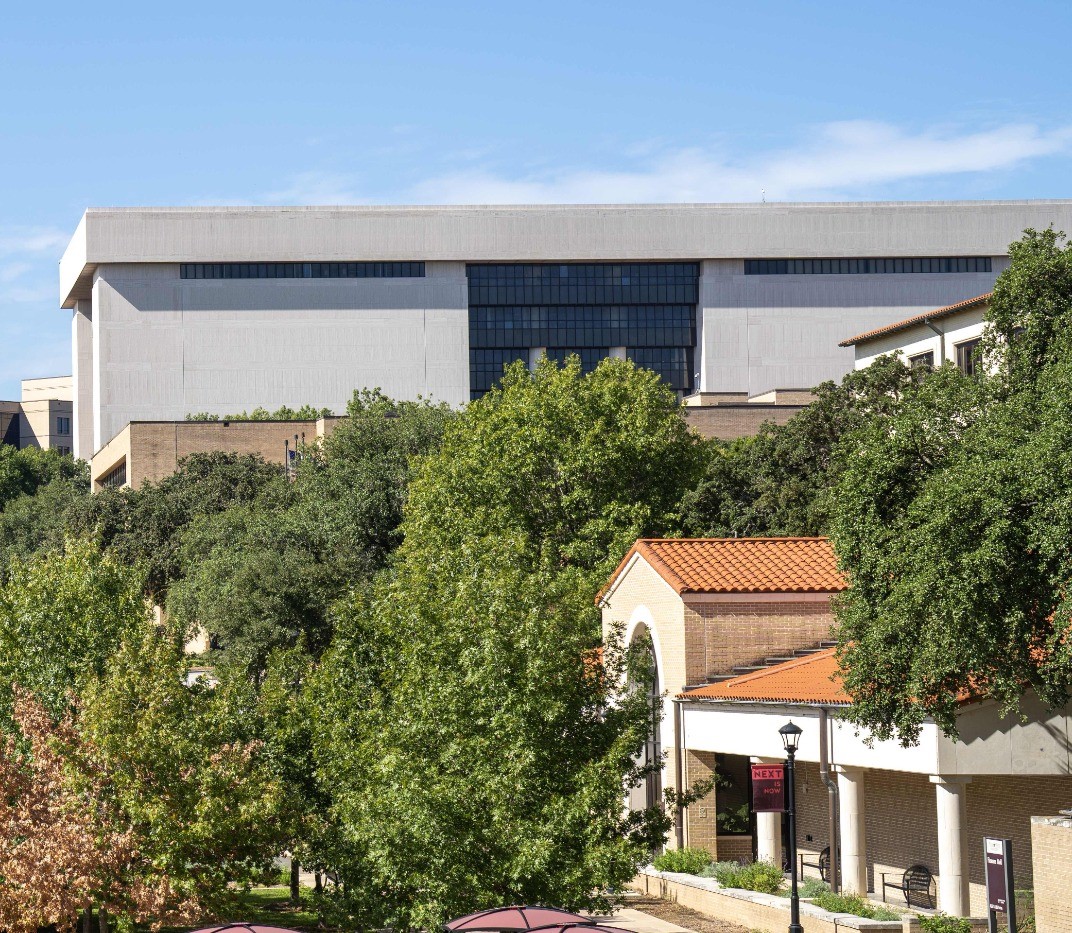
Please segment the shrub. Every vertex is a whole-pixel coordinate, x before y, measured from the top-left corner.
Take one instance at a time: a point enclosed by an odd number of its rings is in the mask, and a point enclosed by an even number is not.
[[[711,864],[712,859],[709,853],[702,849],[694,848],[669,849],[655,858],[653,863],[656,870],[699,875]]]
[[[902,918],[900,914],[888,908],[872,905],[861,896],[857,894],[839,894],[824,890],[814,897],[813,903],[825,910],[836,913],[846,913],[870,919],[881,920],[898,920]],[[957,930],[941,931],[939,933],[961,933]]]
[[[971,933],[972,927],[970,920],[966,918],[959,918],[944,914],[937,914],[933,916],[920,918],[920,926],[923,933]]]
[[[802,880],[799,885],[799,895],[803,898],[814,898],[825,892],[829,891],[829,887],[823,880],[816,878],[808,878]]]
[[[704,873],[706,877],[713,877],[721,886],[767,893],[776,893],[783,883],[784,879],[780,867],[768,862],[754,862],[743,866],[736,862],[717,862]]]

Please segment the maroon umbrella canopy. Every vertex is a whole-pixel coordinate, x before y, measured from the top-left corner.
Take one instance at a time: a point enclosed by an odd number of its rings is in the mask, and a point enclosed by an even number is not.
[[[197,931],[193,931],[193,933],[224,933],[224,931],[236,933],[297,933],[297,931],[275,927],[256,924],[250,924],[239,922],[235,922],[202,929]]]
[[[553,924],[533,929],[530,933],[631,933],[621,928],[601,925],[591,920],[587,920],[582,923]]]
[[[553,927],[560,930],[563,926],[577,924],[591,927],[591,922],[588,918],[556,908],[539,906],[514,906],[495,908],[460,917],[446,924],[446,929],[455,933],[459,931],[522,931]]]

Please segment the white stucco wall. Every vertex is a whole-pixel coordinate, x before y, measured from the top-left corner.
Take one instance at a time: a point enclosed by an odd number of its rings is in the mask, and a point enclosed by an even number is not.
[[[837,718],[836,708],[831,714],[831,764],[931,775],[1020,775],[1053,776],[1072,774],[1072,707],[1048,712],[1032,693],[1024,697],[1023,710],[1028,719],[1023,723],[1016,715],[1002,717],[996,704],[990,701],[965,705],[957,720],[961,739],[955,742],[943,735],[933,722],[924,723],[918,744],[904,749],[896,740],[868,742],[870,735]],[[803,728],[798,758],[809,763],[819,761],[819,711],[816,707],[746,703],[685,703],[683,709],[683,743],[685,748],[767,758],[785,758],[778,729],[790,719]]]
[[[918,324],[904,330],[858,344],[854,348],[856,369],[866,368],[878,357],[900,352],[906,359],[931,351],[937,366],[943,361],[956,363],[956,345],[981,336],[984,328],[985,307],[975,307],[934,321],[934,326],[944,333],[944,338],[925,324]],[[944,358],[941,350],[944,343]]]

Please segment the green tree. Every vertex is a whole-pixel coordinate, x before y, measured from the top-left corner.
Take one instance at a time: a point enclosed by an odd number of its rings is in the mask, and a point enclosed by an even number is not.
[[[274,411],[270,411],[262,407],[257,407],[251,412],[244,411],[238,414],[232,414],[221,416],[204,412],[190,413],[185,416],[185,421],[218,421],[222,420],[235,421],[309,421],[332,416],[330,408],[319,408],[308,404],[304,404],[295,409],[285,405]]]
[[[575,358],[562,369],[545,360],[534,373],[513,366],[501,385],[447,424],[440,449],[416,461],[401,529],[405,539],[372,596],[355,590],[341,611],[336,639],[313,683],[314,749],[321,779],[330,787],[336,835],[329,843],[329,858],[344,880],[357,923],[432,926],[452,913],[508,901],[552,900],[572,906],[600,907],[602,893],[629,878],[669,825],[661,810],[622,817],[622,786],[644,777],[636,761],[649,729],[647,691],[639,677],[636,690],[614,697],[626,664],[612,643],[600,659],[599,616],[591,597],[634,539],[670,530],[679,498],[699,477],[701,442],[688,431],[675,398],[654,375],[623,361],[606,361],[584,378]]]
[[[34,447],[19,449],[7,444],[0,444],[0,510],[4,509],[11,501],[22,495],[33,495],[39,488],[59,479],[84,483],[88,489],[88,465],[83,461],[77,461],[69,455],[62,455],[55,449],[44,450]]]
[[[448,425],[440,452],[419,461],[411,484],[405,525],[406,547],[422,553],[452,549],[488,533],[521,534],[530,560],[550,568],[581,571],[593,593],[636,538],[666,533],[673,528],[678,505],[685,491],[698,481],[702,460],[702,441],[689,431],[673,394],[654,373],[622,360],[605,360],[585,378],[575,356],[562,368],[544,358],[532,374],[519,362],[508,368],[500,384]]]
[[[1048,706],[1063,706],[1070,698],[1072,650],[1067,638],[1072,611],[1068,585],[1072,575],[1072,466],[1072,312],[1072,254],[1057,235],[1029,233],[1010,249],[1012,264],[998,279],[986,340],[986,368],[972,379],[947,365],[908,391],[887,419],[862,425],[844,437],[831,533],[850,587],[837,606],[841,661],[855,719],[882,737],[899,736],[906,744],[915,740],[926,717],[933,717],[947,734],[955,735],[958,704],[967,695],[993,698],[1006,713],[1018,710],[1024,691],[1034,691]]]
[[[451,413],[449,407],[424,401],[398,402],[374,391],[356,392],[348,408],[348,416],[323,443],[305,448],[293,484],[280,481],[266,484],[258,497],[220,512],[201,514],[178,532],[178,568],[168,596],[168,610],[189,628],[199,626],[216,636],[229,660],[243,665],[248,673],[259,678],[272,651],[299,645],[316,658],[329,643],[332,629],[329,607],[351,587],[363,587],[402,540],[399,530],[411,459],[436,449]]]
[[[866,369],[849,373],[840,383],[824,382],[815,391],[815,400],[784,425],[764,424],[754,438],[744,438],[729,444],[711,444],[706,475],[682,502],[682,522],[685,533],[694,536],[825,535],[830,522],[831,495],[843,467],[837,452],[841,439],[856,428],[886,419],[896,408],[904,393],[923,379],[926,371],[911,368],[897,357],[884,357]]]
[[[1060,361],[1067,346],[1067,331],[1072,313],[1072,248],[1065,243],[1066,235],[1050,228],[1042,231],[1027,229],[1022,239],[1010,245],[1010,266],[997,278],[988,309],[984,353],[993,363],[992,379],[1015,389],[1031,383],[1043,373],[1049,365]]]
[[[347,584],[379,570],[401,542],[400,524],[407,493],[411,461],[437,451],[453,414],[449,406],[422,399],[415,401],[396,401],[376,390],[356,391],[347,408],[347,416],[318,447],[310,449],[299,463],[295,485],[301,520],[322,559],[335,571],[340,592]]]
[[[23,493],[10,500],[0,511],[0,583],[6,580],[9,566],[14,558],[27,559],[38,552],[62,550],[67,533],[67,527],[71,514],[83,507],[89,495],[88,473],[81,469],[73,478],[58,477],[43,485],[37,487],[33,493]]]
[[[69,706],[70,692],[79,690],[87,678],[99,674],[124,637],[146,621],[149,609],[142,596],[140,573],[103,554],[89,542],[71,540],[65,552],[48,553],[12,563],[8,581],[0,591],[0,724],[9,731],[14,688],[29,690],[52,715],[59,717]]]
[[[182,533],[178,554],[181,576],[170,587],[167,602],[168,612],[190,637],[199,627],[213,636],[230,663],[240,666],[249,674],[259,678],[273,649],[299,645],[318,656],[329,643],[331,630],[327,613],[331,592],[325,580],[334,577],[333,570],[317,557],[289,509],[289,490],[284,483],[280,490],[284,496],[264,496],[253,502],[232,507],[223,512],[199,517]]]
[[[146,594],[156,602],[163,603],[170,585],[181,573],[179,554],[182,532],[196,517],[220,513],[232,505],[254,501],[270,484],[283,482],[280,469],[257,456],[218,452],[192,454],[180,461],[176,472],[157,483],[147,483],[136,490],[126,489],[103,490],[88,498],[84,507],[73,512],[69,525],[73,534],[96,537],[107,552],[126,564],[142,564],[146,569]]]
[[[433,562],[408,562],[372,605],[354,603],[339,642],[326,659],[317,682],[317,759],[321,776],[333,792],[332,815],[338,836],[327,851],[348,886],[349,907],[358,923],[428,929],[452,915],[499,904],[552,902],[574,908],[605,909],[604,893],[629,880],[670,825],[661,810],[623,816],[622,787],[639,782],[646,772],[637,762],[650,722],[646,685],[618,697],[609,689],[621,679],[623,660],[609,648],[602,668],[591,637],[590,594],[578,590],[567,575],[532,570],[523,534],[495,534],[438,555]]]
[[[279,817],[283,807],[282,788],[265,761],[263,742],[254,734],[256,718],[248,689],[225,682],[214,688],[199,682],[186,685],[189,661],[175,644],[149,627],[130,634],[111,659],[102,675],[84,684],[78,719],[79,731],[93,752],[94,760],[77,763],[84,773],[103,777],[124,824],[135,834],[146,883],[165,877],[178,900],[193,900],[212,913],[233,904],[233,888],[249,882],[277,854],[284,840]]]

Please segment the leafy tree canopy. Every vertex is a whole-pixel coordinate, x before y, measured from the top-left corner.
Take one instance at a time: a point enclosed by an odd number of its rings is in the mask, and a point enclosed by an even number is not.
[[[248,503],[262,495],[267,487],[283,483],[279,467],[268,463],[258,456],[212,452],[192,454],[180,461],[176,472],[157,483],[147,483],[136,490],[124,488],[103,490],[88,498],[83,508],[74,512],[69,523],[72,533],[96,538],[109,553],[128,565],[141,564],[146,568],[146,592],[152,598],[162,603],[170,585],[180,574],[179,552],[182,532],[196,517],[218,513],[237,503]]]
[[[88,465],[83,461],[77,461],[69,455],[62,455],[55,449],[44,450],[34,447],[19,449],[7,444],[0,444],[0,511],[19,496],[32,495],[40,488],[54,481],[60,480],[73,482],[88,489]]]
[[[10,563],[16,558],[26,559],[39,552],[62,550],[66,536],[69,516],[84,506],[89,496],[88,472],[80,469],[75,476],[68,478],[60,476],[38,487],[32,494],[24,493],[10,500],[0,511],[0,583],[6,580]]]
[[[260,495],[220,512],[204,512],[178,531],[177,571],[166,604],[175,617],[191,627],[198,625],[217,637],[227,657],[259,677],[272,650],[298,646],[318,658],[330,640],[332,629],[329,607],[350,588],[364,586],[402,539],[399,530],[411,459],[436,449],[452,413],[449,407],[424,401],[398,402],[372,390],[355,393],[346,418],[322,443],[305,448],[293,484],[277,480],[264,486]]]
[[[1030,232],[1010,249],[1012,265],[999,277],[989,318],[985,370],[973,379],[946,365],[907,391],[887,418],[856,427],[842,439],[830,534],[851,584],[836,610],[845,683],[854,698],[853,717],[882,737],[897,735],[906,743],[914,741],[928,715],[955,736],[958,702],[966,692],[995,699],[1007,713],[1017,710],[1027,689],[1053,707],[1068,703],[1072,681],[1072,647],[1069,643],[1072,518],[1072,314],[1072,252],[1057,234]]]
[[[330,408],[319,408],[308,404],[304,404],[295,409],[285,405],[273,411],[260,407],[256,407],[250,412],[244,411],[240,413],[221,416],[204,412],[186,414],[185,421],[218,421],[223,420],[234,421],[310,421],[332,416]]]
[[[8,582],[0,589],[0,728],[11,730],[10,714],[16,686],[30,692],[53,716],[60,716],[68,708],[71,691],[79,690],[87,678],[100,673],[124,636],[144,623],[150,611],[142,596],[140,573],[103,554],[89,541],[70,541],[65,552],[48,553],[12,563]]]
[[[674,395],[652,374],[623,361],[606,361],[586,377],[575,358],[562,368],[544,360],[533,374],[515,365],[497,388],[447,423],[441,448],[417,460],[401,527],[404,541],[372,594],[354,590],[340,612],[336,639],[311,687],[315,725],[313,745],[319,773],[332,793],[331,816],[337,832],[328,845],[328,859],[348,882],[348,907],[361,925],[432,926],[451,914],[513,900],[599,907],[601,894],[629,878],[668,824],[661,809],[623,817],[621,787],[644,777],[637,760],[650,724],[646,687],[616,698],[610,692],[625,663],[611,645],[599,662],[599,618],[591,596],[635,537],[668,531],[681,494],[699,479],[701,442],[688,431]]]
[[[905,392],[922,380],[923,370],[913,370],[898,358],[886,357],[864,370],[850,372],[839,384],[828,380],[816,389],[814,401],[782,426],[765,423],[754,438],[743,438],[729,444],[711,444],[705,478],[682,501],[682,522],[685,533],[694,536],[825,535],[830,521],[831,493],[844,466],[837,455],[838,444],[848,432],[891,415]]]
[[[430,928],[452,915],[504,903],[554,903],[576,908],[605,908],[601,893],[628,881],[669,825],[661,810],[626,817],[622,811],[622,786],[642,780],[644,770],[637,762],[649,724],[646,688],[615,698],[608,688],[622,668],[608,651],[606,672],[593,655],[588,593],[579,592],[564,575],[533,569],[523,534],[514,531],[441,552],[434,563],[406,562],[374,603],[355,602],[345,617],[343,635],[326,660],[314,690],[318,771],[333,794],[332,819],[338,835],[328,855],[345,880],[356,879],[348,906],[361,924]],[[374,648],[369,648],[367,633],[375,631]]]
[[[81,771],[105,778],[111,797],[137,841],[145,884],[164,877],[178,898],[194,901],[208,911],[219,910],[231,903],[233,885],[245,882],[264,869],[285,842],[278,817],[283,805],[282,788],[265,763],[262,743],[253,732],[254,719],[246,691],[185,682],[189,664],[178,646],[145,626],[127,636],[99,677],[85,683],[79,713],[78,728],[93,751],[93,760],[80,762]]]
[[[484,537],[488,532],[521,535],[530,560],[556,570],[581,570],[592,593],[636,538],[667,533],[674,525],[680,498],[700,477],[703,443],[687,427],[675,397],[655,373],[621,360],[605,359],[593,372],[582,378],[579,360],[575,356],[562,368],[544,358],[531,374],[521,362],[509,366],[500,385],[475,402],[447,426],[440,452],[419,461],[412,481],[405,523],[405,548],[422,554],[447,550]]]
[[[412,460],[437,452],[446,429],[455,416],[449,406],[422,399],[415,401],[395,401],[378,390],[356,391],[347,408],[347,416],[318,447],[310,449],[300,462],[295,483],[299,515],[325,562],[334,567],[342,590],[346,583],[378,571],[401,542],[400,527]]]

